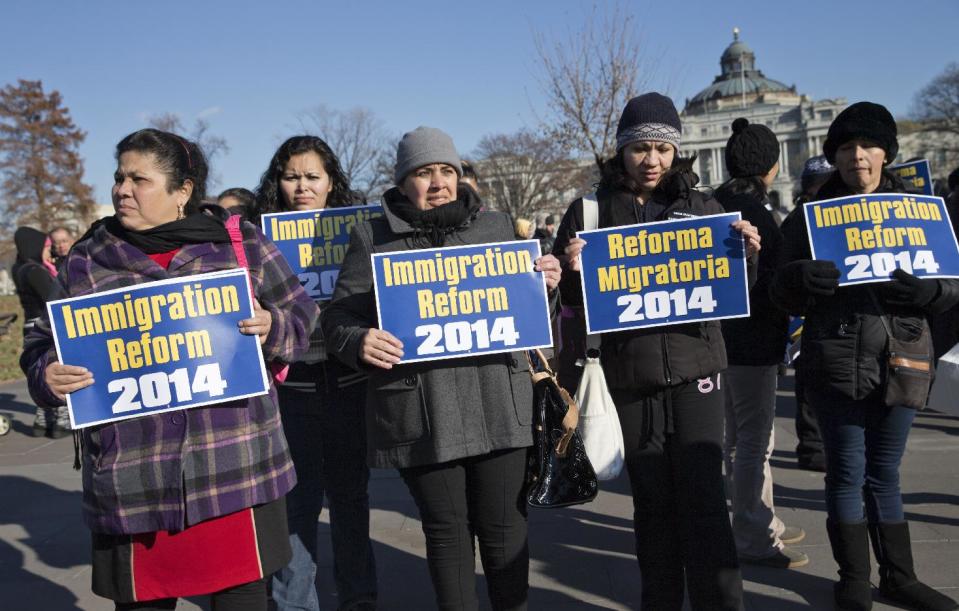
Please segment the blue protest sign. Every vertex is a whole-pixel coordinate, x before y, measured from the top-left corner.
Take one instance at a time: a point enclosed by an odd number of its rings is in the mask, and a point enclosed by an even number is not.
[[[925,195],[934,195],[934,186],[931,174],[930,166],[928,160],[923,159],[915,161],[891,166],[889,166],[889,170],[898,175],[903,182],[907,193]]]
[[[298,277],[307,293],[315,300],[319,301],[331,299],[341,265],[348,247],[350,232],[354,226],[383,214],[381,205],[371,205],[265,214],[261,216],[264,235],[272,240]]]
[[[534,271],[533,261],[540,256],[539,242],[534,240],[373,254],[372,261],[379,328],[390,332],[404,343],[404,363],[511,351],[552,345],[549,311],[544,274]]]
[[[577,232],[587,243],[581,254],[583,294],[588,334],[728,318],[749,316],[748,284],[743,238],[730,225],[741,218],[739,212]]]
[[[164,280],[47,303],[60,363],[84,366],[93,373],[95,384],[66,395],[72,426],[77,428],[244,398],[268,392],[269,384],[258,337],[240,334],[237,323],[252,316],[252,302],[246,269],[238,269]]]
[[[804,211],[812,257],[816,259],[833,261],[840,270],[840,286],[887,281],[894,269],[902,269],[919,277],[942,278],[959,277],[959,247],[942,198],[907,194],[870,194],[844,197],[805,204]]]

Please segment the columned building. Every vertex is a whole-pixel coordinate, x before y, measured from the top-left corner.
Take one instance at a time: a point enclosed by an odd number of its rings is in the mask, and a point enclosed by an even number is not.
[[[791,209],[794,192],[805,161],[808,157],[821,154],[823,142],[832,119],[847,105],[845,98],[815,100],[797,92],[795,85],[790,86],[765,76],[756,66],[755,54],[739,37],[738,27],[734,32],[734,40],[725,50],[720,59],[721,72],[710,85],[686,101],[681,117],[683,126],[682,147],[685,154],[695,153],[699,156],[694,166],[702,185],[715,188],[729,178],[724,161],[724,147],[731,133],[731,124],[737,117],[744,117],[754,124],[764,124],[775,133],[780,143],[780,172],[772,188],[782,205]]]

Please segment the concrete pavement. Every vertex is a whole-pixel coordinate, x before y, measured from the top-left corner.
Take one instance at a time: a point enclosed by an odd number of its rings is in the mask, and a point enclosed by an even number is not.
[[[23,382],[0,385],[0,412],[14,415],[14,429],[0,440],[0,611],[53,611],[113,609],[112,604],[90,593],[89,536],[79,517],[80,477],[72,470],[73,448],[71,439],[49,440],[30,437],[33,410]],[[591,504],[557,510],[530,510],[531,584],[530,609],[638,609],[639,573],[634,557],[629,488],[625,477],[603,485],[599,498]],[[959,418],[921,411],[916,420],[902,468],[902,485],[912,532],[917,569],[922,580],[959,599]],[[745,566],[744,571],[747,610],[831,609],[831,590],[836,568],[826,539],[822,475],[795,469],[793,401],[788,391],[781,391],[773,464],[777,512],[788,525],[802,526],[809,533],[799,547],[812,558],[809,566],[791,571]],[[432,591],[425,563],[423,538],[414,505],[402,481],[393,471],[376,471],[370,487],[373,510],[371,527],[378,567],[381,610],[434,609]],[[336,609],[326,511],[320,529],[321,564],[318,577],[322,609]],[[178,609],[199,609],[199,601],[181,601]],[[880,602],[877,592],[876,610],[900,608]],[[789,388],[792,378],[784,378],[781,386]],[[873,583],[879,582],[874,568]]]

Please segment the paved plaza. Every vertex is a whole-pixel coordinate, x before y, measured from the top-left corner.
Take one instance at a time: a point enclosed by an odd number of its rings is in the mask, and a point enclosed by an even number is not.
[[[0,611],[112,610],[112,604],[90,593],[89,534],[80,519],[80,474],[72,470],[73,450],[72,439],[38,439],[30,436],[33,409],[23,381],[0,385],[0,412],[14,416],[14,429],[0,440]],[[633,551],[630,499],[626,477],[604,484],[597,500],[591,504],[557,510],[530,510],[531,582],[530,609],[637,609],[640,578]],[[902,485],[911,527],[918,573],[928,584],[959,598],[959,418],[923,411],[916,419],[902,468]],[[812,558],[808,567],[789,571],[746,566],[744,570],[747,610],[831,609],[831,589],[836,570],[826,538],[822,475],[796,469],[792,396],[783,389],[776,424],[776,452],[772,460],[778,513],[788,525],[802,526],[809,534],[799,547]],[[372,532],[379,576],[381,610],[433,609],[433,597],[424,557],[424,543],[414,504],[398,475],[391,471],[375,471],[371,482]],[[318,581],[323,610],[336,609],[330,557],[327,515],[324,511],[320,533],[321,564]],[[182,601],[178,609],[206,608],[191,601]],[[877,599],[874,609],[899,609]],[[783,378],[781,386],[791,388],[791,378]],[[874,567],[873,584],[879,582]]]

